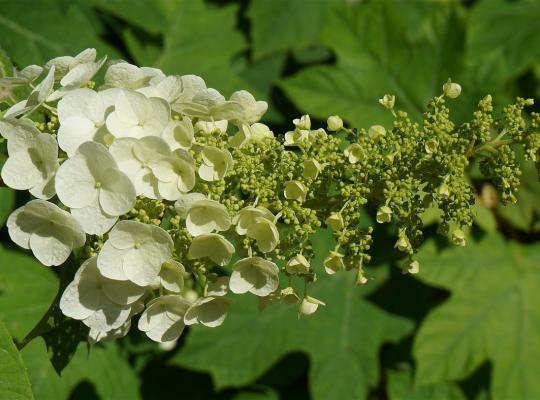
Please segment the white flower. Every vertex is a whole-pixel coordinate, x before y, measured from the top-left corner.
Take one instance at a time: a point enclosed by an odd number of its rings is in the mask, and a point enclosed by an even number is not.
[[[279,269],[276,264],[272,262],[259,257],[250,257],[237,261],[233,266],[233,271],[230,278],[229,286],[231,291],[238,294],[249,292],[261,297],[266,296],[275,291],[279,285]]]
[[[135,190],[128,177],[118,169],[116,162],[104,146],[94,142],[85,142],[78,149],[74,156],[63,163],[57,171],[56,180],[56,189],[58,196],[63,203],[72,209],[72,213],[84,227],[87,233],[96,234],[105,233],[115,221],[116,217],[126,213],[135,205]]]
[[[184,316],[190,305],[190,303],[178,295],[166,295],[155,299],[148,304],[146,309],[141,316],[138,323],[138,328],[146,334],[151,339],[157,342],[169,342],[178,339],[181,335],[185,327],[184,320]]]
[[[184,323],[187,325],[191,325],[199,323],[208,327],[216,327],[221,325],[224,321],[227,315],[227,313],[230,307],[231,301],[225,298],[209,296],[197,299],[188,309],[184,316]]]
[[[35,257],[45,266],[60,265],[66,261],[72,249],[82,247],[86,241],[86,236],[82,227],[70,214],[51,203],[43,200],[31,200],[23,206],[15,210],[8,219],[7,224],[8,232],[13,242],[26,249],[31,249]]]
[[[54,79],[55,67],[53,66],[49,71],[45,78],[34,88],[26,100],[23,100],[17,103],[4,112],[4,117],[15,117],[23,114],[25,115],[31,113],[37,109],[47,100],[53,89],[54,83]]]
[[[117,138],[124,137],[141,138],[147,136],[160,136],[169,122],[170,116],[170,112],[169,105],[161,99],[155,98],[146,98],[143,94],[129,90],[123,90],[116,98],[114,111],[109,114],[106,120],[106,125],[109,131]]]
[[[247,206],[240,210],[235,216],[233,222],[236,226],[235,231],[240,235],[246,235],[248,230],[251,226],[255,225],[257,218],[265,218],[269,220],[273,221],[274,215],[266,208],[262,206],[253,207],[251,206]]]
[[[193,239],[188,251],[188,258],[193,259],[197,259],[206,257],[215,263],[221,266],[227,265],[230,261],[235,250],[233,245],[226,239],[222,235],[212,233],[198,236]]]
[[[345,266],[343,260],[344,255],[340,253],[335,251],[331,251],[329,255],[324,259],[323,263],[325,270],[327,274],[332,275],[339,271],[345,269]]]
[[[119,328],[127,322],[132,314],[132,309],[141,307],[135,300],[131,303],[123,300],[123,304],[119,304],[110,298],[103,289],[103,284],[111,284],[108,280],[101,276],[96,266],[96,258],[94,257],[85,261],[81,266],[75,275],[74,279],[66,288],[60,300],[60,308],[63,314],[73,319],[80,320],[87,326],[96,331],[107,332]],[[121,288],[122,282],[117,288]],[[123,297],[118,294],[117,298]]]
[[[2,169],[1,176],[6,185],[17,190],[29,190],[31,194],[38,198],[48,199],[55,195],[54,184],[54,178],[58,165],[58,147],[56,141],[51,135],[39,132],[29,120],[24,119],[19,123],[11,125],[4,135],[8,137],[7,147],[9,156]]]
[[[164,140],[159,137],[150,136],[139,139],[129,138],[124,138],[116,139],[109,148],[109,152],[118,164],[118,168],[128,176],[134,187],[137,195],[143,195],[149,198],[156,199],[159,197],[158,188],[158,180],[154,173],[154,168],[158,166],[158,162],[163,158],[171,156],[170,149]]]
[[[411,274],[418,274],[420,270],[420,263],[416,260],[409,262],[405,269],[404,273],[407,272]]]
[[[316,160],[315,159],[311,159],[303,162],[302,167],[303,165],[303,171],[302,173],[303,177],[308,178],[306,179],[316,180],[320,172],[321,172],[323,168],[321,164]]]
[[[105,74],[104,80],[105,82],[105,87],[116,87],[130,89],[134,89],[141,88],[148,85],[151,79],[154,77],[164,75],[159,69],[151,68],[140,68],[134,65],[121,61],[113,64],[109,66]]]
[[[260,120],[262,116],[268,109],[268,103],[264,101],[256,101],[253,95],[247,91],[243,90],[233,92],[229,100],[238,103],[241,107],[239,111],[232,119],[238,124],[245,123],[252,124]]]
[[[284,195],[286,199],[297,200],[295,201],[301,202],[305,201],[307,194],[307,190],[306,186],[302,183],[298,181],[290,181],[285,184]]]
[[[97,258],[98,269],[102,275],[111,279],[124,281],[129,280],[137,285],[144,286],[153,284],[159,276],[163,263],[171,258],[174,246],[172,239],[166,231],[159,227],[134,221],[119,221],[109,233],[109,237],[103,246]]]
[[[58,132],[58,142],[60,147],[71,157],[82,143],[89,141],[97,141],[101,143],[105,143],[105,136],[108,132],[105,126],[105,120],[107,108],[109,105],[107,99],[109,94],[114,93],[109,90],[102,92],[97,92],[84,88],[74,90],[66,95],[58,103],[58,117],[60,125]]]
[[[195,185],[196,176],[195,175],[195,167],[194,162],[190,155],[182,149],[178,149],[169,157],[165,157],[153,163],[151,168],[153,173],[157,180],[157,190],[159,197],[168,200],[174,201],[180,198],[181,194],[190,191]]]
[[[306,296],[302,301],[301,306],[300,304],[299,316],[302,315],[308,315],[312,314],[318,309],[319,305],[325,306],[325,303],[317,299],[310,296]]]
[[[391,222],[392,218],[392,212],[391,208],[385,205],[383,205],[378,208],[376,216],[376,219],[378,223],[387,223]]]
[[[285,133],[285,140],[284,145],[287,146],[298,146],[308,141],[310,134],[309,136],[310,131],[306,130],[297,129],[293,131],[289,131]]]
[[[211,146],[207,146],[201,151],[202,161],[198,171],[200,177],[206,181],[214,181],[221,180],[232,167],[233,165],[233,159],[231,153],[226,149],[221,149]]]
[[[382,97],[384,98],[379,99],[379,103],[389,110],[393,109],[395,104],[395,95],[391,95],[387,94]]]
[[[106,60],[106,56],[97,62],[90,62],[80,63],[70,70],[60,81],[60,88],[52,93],[47,97],[47,101],[50,102],[55,101],[61,98],[71,91],[82,87],[87,84],[103,65]]]
[[[355,143],[353,143],[346,148],[344,152],[345,156],[348,157],[350,163],[353,164],[361,161],[366,158],[366,156],[365,152],[359,144]]]
[[[342,129],[343,127],[343,121],[339,116],[335,115],[334,116],[330,116],[327,120],[327,122],[328,130],[332,132],[338,131]]]
[[[449,80],[443,85],[443,91],[444,95],[452,99],[453,99],[457,98],[460,94],[462,89],[460,85],[457,83],[452,82],[451,79],[447,79]]]
[[[183,89],[182,80],[180,76],[155,76],[150,81],[150,86],[147,86],[137,89],[138,92],[142,93],[147,97],[156,97],[164,100],[171,104],[178,100],[181,97]]]
[[[209,121],[218,120],[227,120],[236,112],[241,108],[238,103],[225,101],[225,98],[216,90],[212,88],[204,88],[196,92],[190,101],[186,101],[176,105],[176,109],[183,114]]]
[[[215,281],[207,283],[205,294],[208,296],[218,297],[226,295],[228,291],[230,278],[227,276],[219,276]]]
[[[237,147],[239,148],[250,142],[261,142],[268,138],[273,138],[274,136],[272,132],[268,126],[264,124],[260,123],[256,123],[250,126],[246,124],[242,124],[239,128],[238,132],[233,136],[229,140],[229,144],[233,147]]]
[[[203,194],[199,193],[192,192],[192,193],[181,194],[179,198],[175,203],[174,206],[177,213],[180,218],[185,219],[187,216],[189,211],[193,204],[200,200],[206,200],[206,198]]]
[[[386,130],[383,126],[379,125],[372,125],[368,130],[368,135],[371,139],[375,141],[379,141],[381,137],[385,136],[386,134]]]
[[[228,120],[224,119],[225,120],[211,121],[205,121],[201,120],[197,121],[194,127],[195,131],[202,133],[207,135],[217,133],[226,133],[228,125]]]
[[[160,270],[157,280],[158,281],[158,285],[162,287],[171,292],[177,293],[181,292],[184,286],[184,274],[186,273],[185,269],[183,265],[177,261],[171,259],[163,263]]]
[[[297,304],[299,300],[299,298],[294,288],[292,287],[288,287],[283,289],[280,291],[280,296],[281,302],[288,305]]]
[[[174,120],[170,121],[163,132],[161,136],[166,142],[169,146],[171,150],[175,150],[181,148],[186,150],[190,149],[194,142],[194,128],[191,120],[189,117],[185,117],[181,120]]]
[[[290,274],[300,274],[300,275],[309,273],[310,269],[310,263],[302,254],[298,254],[288,261],[285,267],[287,272]]]
[[[94,62],[96,57],[96,50],[93,48],[87,48],[75,56],[62,56],[54,58],[49,61],[44,65],[47,70],[55,69],[54,76],[55,80],[59,80],[67,74],[71,70],[77,66],[81,64],[87,63]]]
[[[216,231],[224,231],[228,230],[231,224],[231,220],[227,208],[222,204],[216,201],[207,199],[202,199],[193,203],[188,210],[186,220],[186,228],[192,236],[197,236],[210,233]]]
[[[255,239],[259,250],[265,253],[273,251],[277,245],[279,241],[279,233],[275,224],[273,221],[263,217],[255,218],[255,223],[250,225],[247,231],[247,236]]]
[[[32,82],[39,77],[43,71],[43,67],[36,65],[29,65],[21,70],[14,72],[14,76],[0,78],[0,87],[10,88],[27,85]]]
[[[344,223],[343,218],[340,212],[336,213],[337,212],[333,212],[325,221],[326,224],[332,228],[332,230],[336,232],[341,230],[344,226]]]

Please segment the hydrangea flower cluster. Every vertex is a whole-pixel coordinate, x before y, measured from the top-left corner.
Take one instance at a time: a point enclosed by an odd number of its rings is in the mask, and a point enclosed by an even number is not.
[[[186,325],[221,326],[232,304],[228,292],[258,296],[261,310],[271,303],[297,304],[300,315],[310,315],[326,303],[307,294],[310,283],[316,281],[318,268],[331,276],[344,270],[355,270],[358,284],[369,282],[363,268],[369,262],[373,228],[363,225],[361,212],[373,210],[378,224],[394,223],[398,234],[394,247],[405,254],[404,272],[417,273],[420,266],[413,256],[422,239],[422,215],[429,206],[442,210],[439,231],[457,245],[466,244],[466,228],[471,225],[474,193],[464,174],[473,162],[480,159],[483,173],[498,186],[503,201],[513,201],[519,182],[519,168],[510,144],[521,143],[528,158],[539,161],[540,115],[532,113],[532,123],[527,125],[521,111],[533,101],[521,99],[505,109],[502,120],[492,118],[491,97],[483,98],[471,122],[458,126],[451,122],[445,98],[458,98],[462,87],[448,80],[441,95],[431,100],[422,125],[411,121],[405,112],[394,110],[395,96],[386,95],[378,101],[394,115],[393,127],[378,125],[358,130],[347,128],[339,116],[328,117],[327,128],[314,129],[308,114],[294,120],[292,130],[278,136],[260,121],[269,106],[242,89],[226,98],[196,75],[168,76],[157,68],[140,68],[123,61],[96,60],[95,49],[88,49],[74,57],[57,57],[42,67],[33,65],[0,82],[6,88],[29,87],[28,97],[4,110],[0,122],[0,133],[7,142],[8,158],[1,171],[2,183],[16,190],[28,190],[34,199],[13,212],[6,223],[13,242],[30,251],[45,266],[61,266],[74,250],[81,265],[60,298],[62,313],[87,325],[91,342],[126,336],[135,317],[138,328],[154,341],[167,342],[178,339]],[[321,226],[333,231],[335,245],[320,266],[313,265],[312,236]],[[97,85],[93,77],[105,66],[103,84]]]

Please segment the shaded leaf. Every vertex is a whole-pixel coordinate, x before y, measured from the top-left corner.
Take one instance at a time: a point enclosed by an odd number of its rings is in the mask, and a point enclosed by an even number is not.
[[[0,398],[12,400],[30,400],[34,399],[25,367],[22,361],[21,357],[10,335],[2,321],[0,319]]]
[[[417,363],[416,383],[420,386],[464,378],[487,360],[493,362],[493,372],[490,389],[493,399],[521,398],[526,399],[540,397],[540,384],[536,373],[540,368],[540,311],[537,306],[540,300],[540,249],[539,245],[525,246],[505,242],[497,236],[488,236],[478,243],[473,242],[464,248],[448,248],[438,253],[434,242],[430,241],[422,249],[418,257],[423,267],[419,278],[424,282],[448,289],[451,293],[450,299],[430,313],[421,326],[415,340],[413,352]]]
[[[390,400],[466,400],[466,398],[458,385],[449,383],[442,383],[416,388],[413,385],[410,372],[404,371],[388,371],[388,392]]]

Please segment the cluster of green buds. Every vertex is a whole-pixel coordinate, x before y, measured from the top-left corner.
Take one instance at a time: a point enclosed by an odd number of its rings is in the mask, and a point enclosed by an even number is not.
[[[540,115],[532,113],[529,123],[522,111],[533,101],[521,99],[504,109],[501,119],[494,119],[490,95],[481,100],[471,122],[459,125],[452,122],[446,102],[459,97],[462,88],[449,80],[442,88],[442,94],[430,100],[422,124],[412,121],[404,111],[395,110],[396,96],[386,95],[378,101],[394,118],[392,126],[375,124],[365,129],[348,128],[339,116],[329,116],[326,127],[313,127],[309,114],[293,120],[291,130],[279,135],[260,121],[269,106],[241,89],[227,99],[195,75],[169,76],[155,68],[140,68],[122,61],[96,60],[95,50],[88,49],[74,57],[59,57],[42,66],[30,66],[0,81],[5,88],[28,87],[29,96],[1,111],[0,134],[6,139],[9,156],[1,171],[3,183],[16,190],[28,190],[34,199],[13,212],[7,224],[10,237],[48,267],[62,265],[75,250],[82,264],[59,300],[62,313],[87,325],[91,342],[127,335],[133,318],[150,339],[161,342],[177,340],[186,325],[220,326],[232,304],[228,292],[259,296],[261,310],[271,303],[297,304],[299,316],[313,314],[324,302],[309,295],[311,286],[319,274],[355,273],[357,285],[370,281],[363,268],[369,263],[374,230],[368,214],[375,215],[375,224],[392,224],[397,232],[395,242],[387,245],[404,254],[403,272],[416,273],[421,269],[414,256],[422,242],[423,214],[433,208],[440,210],[439,231],[455,245],[465,246],[467,229],[473,222],[474,188],[468,183],[467,172],[474,164],[496,186],[503,202],[515,201],[520,172],[513,145],[521,145],[527,158],[539,163]],[[332,249],[317,266],[313,238],[319,229],[328,229],[333,235]],[[90,79],[106,64],[104,80],[100,85]]]

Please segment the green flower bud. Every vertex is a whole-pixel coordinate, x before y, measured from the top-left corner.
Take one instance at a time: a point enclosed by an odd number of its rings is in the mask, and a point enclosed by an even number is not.
[[[425,150],[427,154],[431,154],[436,152],[438,148],[438,141],[434,139],[429,139],[431,140],[426,141],[425,146]]]
[[[336,116],[330,116],[327,120],[328,130],[332,132],[338,131],[342,129],[343,127],[343,121],[339,116],[335,115]]]

